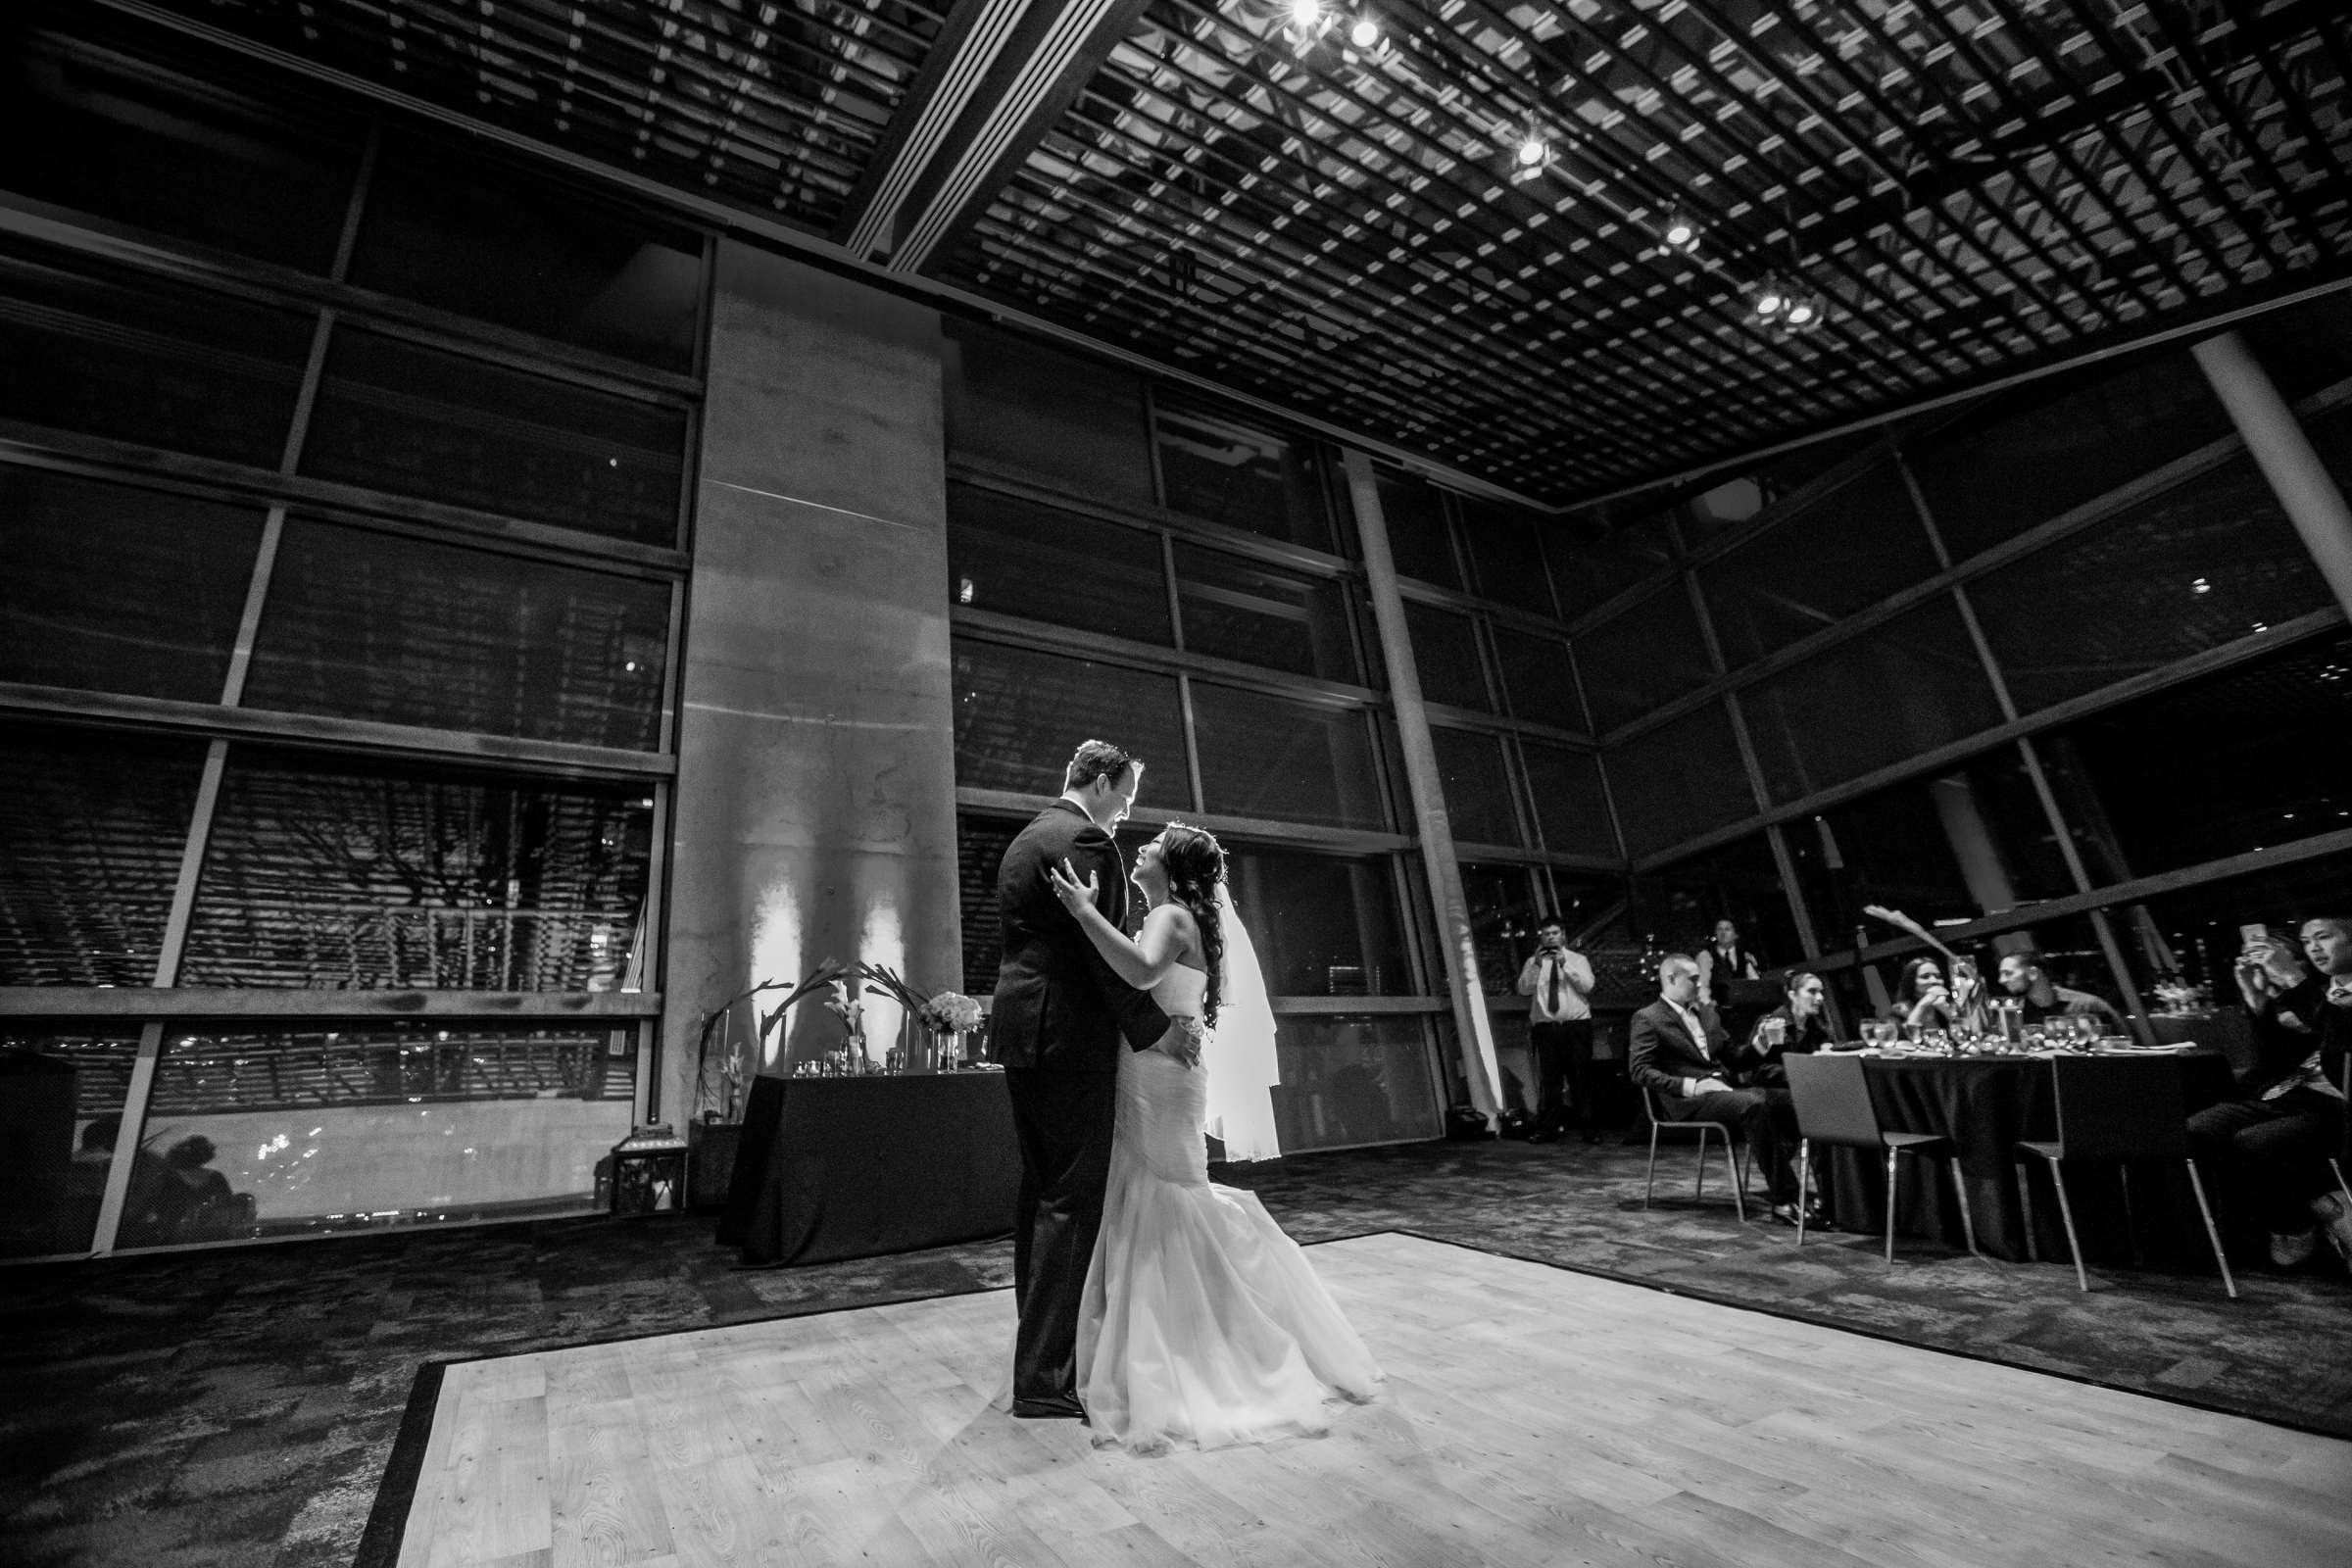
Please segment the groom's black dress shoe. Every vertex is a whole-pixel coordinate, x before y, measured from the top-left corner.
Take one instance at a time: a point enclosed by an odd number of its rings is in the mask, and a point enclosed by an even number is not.
[[[1012,1405],[1012,1413],[1016,1418],[1031,1419],[1073,1419],[1084,1421],[1087,1416],[1080,1401],[1072,1395],[1033,1398],[1016,1398]]]

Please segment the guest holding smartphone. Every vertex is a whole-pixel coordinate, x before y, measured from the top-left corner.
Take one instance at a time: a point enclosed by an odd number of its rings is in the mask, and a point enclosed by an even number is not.
[[[2256,1061],[2241,1077],[2234,1096],[2188,1118],[2193,1152],[2222,1160],[2235,1177],[2240,1200],[2259,1204],[2269,1226],[2271,1261],[2289,1268],[2311,1257],[2322,1231],[2339,1253],[2352,1260],[2352,1215],[2333,1187],[2326,1161],[2342,1148],[2346,1107],[2340,1085],[2341,1062],[2352,1046],[2352,917],[2328,916],[2309,919],[2302,924],[2300,950],[2260,927],[2249,927],[2233,971],[2242,997],[2255,1021]]]

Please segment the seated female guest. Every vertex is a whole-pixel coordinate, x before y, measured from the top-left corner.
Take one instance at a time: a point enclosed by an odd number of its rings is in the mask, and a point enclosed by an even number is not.
[[[1956,956],[1952,957],[1952,980],[1947,984],[1936,958],[1923,956],[1907,963],[1895,997],[1881,1016],[1916,1029],[1984,1031],[1985,1022],[1984,988],[1974,962]]]
[[[1785,1003],[1758,1018],[1737,1061],[1745,1082],[1754,1087],[1787,1085],[1786,1055],[1814,1054],[1832,1041],[1826,1013],[1826,987],[1818,975],[1808,972],[1794,972],[1787,977]]]

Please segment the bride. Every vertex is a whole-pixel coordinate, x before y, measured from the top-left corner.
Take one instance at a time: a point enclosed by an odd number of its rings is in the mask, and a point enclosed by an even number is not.
[[[1203,1134],[1208,1077],[1237,1053],[1215,1027],[1237,1003],[1260,1012],[1270,1054],[1271,1014],[1225,883],[1224,852],[1207,832],[1173,823],[1138,852],[1131,877],[1152,906],[1137,937],[1131,940],[1096,909],[1094,877],[1081,884],[1068,865],[1049,873],[1056,895],[1120,977],[1151,994],[1178,1030],[1205,1041],[1199,1069],[1158,1048],[1120,1054],[1114,1132],[1102,1224],[1086,1279],[1078,1334],[1078,1389],[1097,1439],[1154,1453],[1179,1441],[1207,1447],[1327,1431],[1326,1398],[1369,1399],[1382,1374],[1303,1255],[1251,1194],[1208,1183]]]

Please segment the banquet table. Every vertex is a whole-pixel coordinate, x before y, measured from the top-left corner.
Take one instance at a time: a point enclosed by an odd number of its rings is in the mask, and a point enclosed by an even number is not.
[[[2056,1136],[2052,1077],[2047,1060],[2031,1057],[1886,1056],[1866,1059],[1865,1076],[1883,1130],[1931,1134],[1954,1139],[1979,1247],[1988,1255],[2017,1261],[2028,1257],[2015,1145]],[[2115,1163],[2071,1166],[2068,1187],[2085,1261],[2212,1266],[2184,1168],[2177,1162],[2133,1163],[2129,1214]],[[1841,1149],[1830,1152],[1825,1206],[1837,1228],[1884,1234],[1886,1210],[1884,1157]],[[1965,1239],[1945,1159],[1905,1159],[1895,1230],[1960,1247]],[[2228,1061],[2219,1052],[2196,1050],[2178,1054],[2188,1113],[2226,1097],[2231,1084]],[[2064,1260],[2068,1246],[2045,1163],[2028,1155],[2033,1218],[2040,1257]],[[2207,1172],[2209,1194],[2217,1173]]]
[[[716,1239],[739,1248],[747,1265],[803,1264],[885,1254],[1004,1235],[1012,1226],[1021,1173],[1008,1095],[1001,1072],[970,1072],[835,1077],[763,1075],[753,1082],[741,1146]]]

